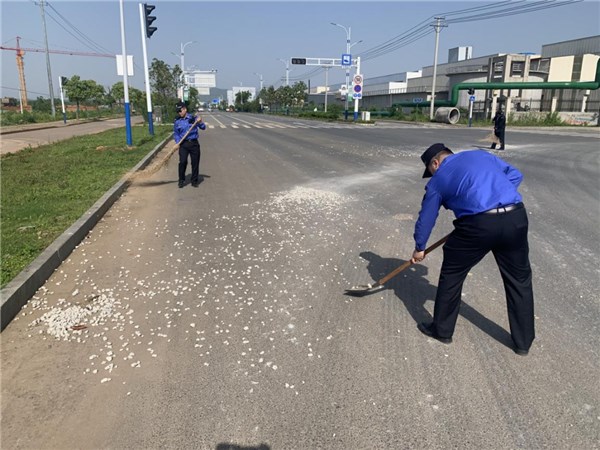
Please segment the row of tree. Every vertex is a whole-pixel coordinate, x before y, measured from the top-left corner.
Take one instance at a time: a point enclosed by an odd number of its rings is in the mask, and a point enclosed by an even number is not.
[[[173,68],[163,61],[154,58],[150,67],[149,73],[153,108],[161,110],[163,121],[167,121],[175,116],[173,105],[178,101],[178,92],[183,83],[182,70],[177,64]],[[70,102],[75,104],[78,118],[81,105],[113,107],[124,105],[124,83],[120,81],[112,85],[108,90],[93,80],[82,80],[79,75],[74,75],[70,78],[65,80],[63,84],[65,95]],[[246,91],[238,92],[235,99],[235,109],[242,111],[261,111],[266,105],[272,110],[284,108],[299,108],[305,104],[307,85],[303,82],[298,82],[291,86],[283,86],[276,89],[272,86],[262,89],[257,98],[250,101],[250,92]],[[133,111],[141,112],[146,110],[146,91],[129,86],[129,100]],[[189,111],[196,111],[200,103],[197,89],[190,88],[187,102]],[[39,97],[35,101],[31,102],[33,110],[47,112],[51,110],[50,100]],[[224,109],[230,105],[222,104],[218,107]]]

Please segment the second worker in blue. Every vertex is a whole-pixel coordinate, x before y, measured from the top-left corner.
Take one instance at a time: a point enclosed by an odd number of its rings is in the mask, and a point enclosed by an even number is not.
[[[183,188],[185,184],[185,174],[187,167],[188,155],[191,161],[191,183],[193,187],[198,187],[200,182],[199,169],[200,157],[201,153],[198,138],[198,129],[205,130],[206,126],[201,117],[197,118],[187,112],[187,105],[183,102],[177,102],[176,107],[178,115],[174,122],[173,135],[175,141],[179,146],[178,187]]]

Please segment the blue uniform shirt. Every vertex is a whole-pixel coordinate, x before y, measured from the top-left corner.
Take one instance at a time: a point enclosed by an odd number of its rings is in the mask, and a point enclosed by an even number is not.
[[[416,244],[415,248],[420,251],[424,250],[439,213],[440,205],[453,211],[456,218],[481,213],[491,209],[521,202],[522,198],[517,189],[523,178],[521,172],[501,159],[483,150],[471,150],[447,156],[426,185],[418,219],[415,226],[414,238]]]
[[[174,122],[174,139],[177,144],[179,144],[181,140],[190,127],[193,125],[196,119],[195,117],[188,113],[183,117],[178,117]],[[191,140],[198,139],[198,129],[205,130],[206,126],[204,122],[201,122],[192,130],[186,138],[186,140]]]

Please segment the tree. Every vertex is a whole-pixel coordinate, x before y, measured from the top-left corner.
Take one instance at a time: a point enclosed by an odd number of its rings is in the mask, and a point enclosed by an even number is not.
[[[307,86],[303,81],[300,81],[295,83],[292,87],[292,104],[295,106],[302,106],[304,103],[306,98]]]
[[[41,96],[38,96],[35,100],[31,102],[31,105],[32,111],[47,113],[51,113],[51,101],[49,98],[47,99]]]
[[[130,103],[133,111],[141,112],[146,110],[146,93],[129,85],[128,90]],[[124,105],[124,83],[120,81],[111,86],[106,99],[109,104],[112,105],[116,103],[120,105]]]
[[[197,89],[193,87],[190,87],[189,90],[188,101],[186,102],[188,106],[188,111],[192,112],[192,115],[199,108],[200,104],[198,97],[199,94]]]
[[[178,65],[172,68],[162,60],[154,58],[149,70],[150,82],[153,94],[153,104],[162,106],[166,109],[162,120],[168,120],[171,116],[170,112],[174,109],[174,104],[178,101],[177,90],[182,85],[182,72]]]
[[[99,104],[104,98],[105,94],[104,87],[91,80],[82,80],[78,75],[74,75],[71,79],[67,81],[65,88],[66,95],[71,101],[75,101],[77,106],[76,114],[77,120],[79,117],[80,103],[85,102]]]
[[[248,105],[251,94],[249,91],[240,91],[235,94],[235,108],[246,112],[249,110],[247,105]]]
[[[260,93],[260,98],[264,99],[263,100],[263,104],[267,104],[269,107],[269,109],[273,109],[273,105],[277,103],[277,98],[276,91],[273,86],[269,86],[268,88],[263,88]]]

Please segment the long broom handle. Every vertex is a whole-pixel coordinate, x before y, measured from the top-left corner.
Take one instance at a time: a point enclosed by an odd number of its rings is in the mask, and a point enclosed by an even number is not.
[[[393,271],[379,280],[376,284],[376,286],[382,285],[401,272],[409,267],[413,264],[410,259],[404,263]],[[448,234],[424,250],[425,255],[429,254],[429,253],[437,248],[446,242],[450,235]]]

